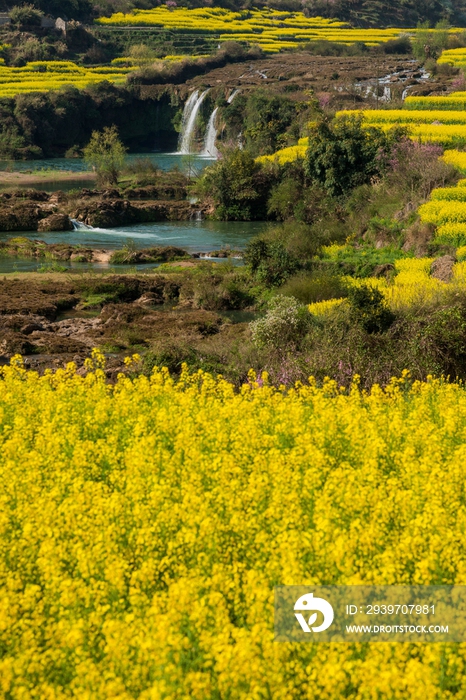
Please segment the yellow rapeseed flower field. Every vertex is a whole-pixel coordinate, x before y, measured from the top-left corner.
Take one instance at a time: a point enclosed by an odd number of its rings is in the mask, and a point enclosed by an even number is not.
[[[365,395],[358,388],[357,379],[346,394],[330,379],[320,389],[312,382],[287,391],[267,386],[267,377],[250,374],[250,382],[237,392],[228,382],[200,372],[173,380],[166,371],[156,369],[150,377],[121,377],[114,386],[106,384],[99,354],[94,352],[94,369],[85,377],[77,376],[73,366],[41,377],[23,369],[18,358],[1,370],[0,389],[0,696],[14,700],[51,699],[230,700],[370,700],[412,700],[464,698],[466,691],[466,645],[444,644],[278,644],[273,642],[273,587],[278,584],[419,584],[466,583],[464,472],[466,421],[466,391],[462,386],[431,380],[410,386],[407,375]]]
[[[95,21],[102,26],[119,27],[153,26],[184,34],[215,34],[221,42],[234,40],[259,45],[267,52],[277,52],[284,49],[294,49],[307,42],[319,40],[325,40],[348,44],[363,42],[369,45],[376,45],[398,37],[401,33],[412,32],[417,30],[383,29],[354,29],[344,22],[318,17],[307,17],[301,12],[280,11],[267,8],[243,10],[238,12],[218,7],[208,7],[188,9],[184,7],[169,8],[165,4],[150,10],[134,10],[130,13],[116,13],[110,17],[103,17]]]
[[[12,97],[18,94],[36,92],[45,92],[58,89],[64,86],[72,86],[83,89],[89,85],[105,81],[109,81],[117,84],[125,82],[127,75],[135,68],[118,65],[101,66],[94,68],[80,66],[70,61],[35,61],[27,64],[23,67],[12,67],[6,66],[0,62],[0,97]]]

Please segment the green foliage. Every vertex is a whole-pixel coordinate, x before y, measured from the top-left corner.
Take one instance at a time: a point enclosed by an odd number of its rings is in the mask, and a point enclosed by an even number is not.
[[[276,349],[299,348],[305,336],[313,324],[313,319],[306,306],[302,305],[293,297],[278,295],[270,300],[265,317],[251,323],[250,327],[253,341],[256,346],[260,348]]]
[[[267,241],[263,239],[257,239],[250,242],[247,247],[245,253],[245,259],[251,271],[257,278],[262,283],[267,287],[272,287],[281,285],[292,275],[299,269],[299,261],[293,254],[289,252],[281,241]]]
[[[449,25],[444,19],[436,23],[435,31],[430,30],[430,24],[428,21],[418,24],[418,30],[413,39],[413,53],[419,60],[434,59],[438,58],[444,49],[448,48],[448,41],[449,35],[448,31]]]
[[[396,39],[390,40],[381,44],[381,48],[385,54],[411,54],[413,51],[413,47],[410,39],[408,35],[403,35]]]
[[[310,180],[321,184],[331,196],[341,196],[358,186],[369,182],[375,177],[380,177],[385,169],[394,145],[404,136],[404,130],[395,128],[387,134],[377,128],[364,128],[362,117],[357,115],[332,120],[323,119],[310,132],[308,149],[305,161],[305,171]]]
[[[395,319],[394,315],[387,306],[382,293],[377,289],[368,285],[363,285],[349,289],[348,298],[350,305],[350,313],[352,320],[360,324],[367,333],[383,333],[390,327]]]
[[[244,134],[247,149],[254,155],[271,154],[286,145],[286,133],[296,116],[297,106],[292,100],[283,96],[269,94],[263,89],[257,89],[252,92],[248,98],[245,111],[244,128]],[[294,136],[298,136],[297,132]]]
[[[25,4],[23,5],[13,7],[9,14],[12,23],[16,25],[35,26],[40,26],[44,14],[40,9],[36,9],[33,4]]]
[[[217,163],[205,170],[196,188],[201,195],[212,198],[215,205],[215,217],[222,220],[262,220],[266,218],[266,205],[271,183],[271,174],[259,164],[255,160],[249,152],[238,148],[225,154]]]
[[[348,288],[343,279],[339,276],[325,271],[318,270],[310,274],[300,273],[290,278],[279,290],[280,294],[287,296],[292,296],[302,303],[307,304],[323,301],[331,299],[343,298],[348,295]]]
[[[90,142],[84,149],[84,159],[87,164],[96,170],[100,181],[105,184],[117,184],[119,174],[124,165],[126,150],[120,140],[116,126],[105,127],[102,132],[93,132]]]

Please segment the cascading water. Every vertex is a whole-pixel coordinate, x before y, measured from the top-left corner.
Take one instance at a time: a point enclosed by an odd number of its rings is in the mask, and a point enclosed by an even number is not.
[[[196,89],[190,97],[185,105],[182,122],[182,128],[180,136],[179,148],[178,153],[183,155],[187,155],[191,153],[191,144],[197,116],[203,101],[210,89],[206,89],[199,97],[199,93]]]
[[[215,118],[219,108],[215,108],[212,113],[209,120],[207,127],[204,143],[203,151],[201,155],[208,157],[217,158],[218,156],[218,151],[215,144],[217,135],[217,129],[215,125]]]
[[[75,231],[80,230],[94,230],[93,227],[87,225],[82,222],[79,221],[71,218],[71,222]]]
[[[229,97],[227,101],[229,105],[230,104],[231,104],[236,95],[239,93],[239,89],[235,89]]]
[[[217,129],[215,123],[218,108],[214,108],[209,120],[206,131],[202,156],[207,157],[218,158],[218,150],[216,147]],[[240,90],[236,88],[232,93],[227,100],[228,104],[231,104],[233,100]]]

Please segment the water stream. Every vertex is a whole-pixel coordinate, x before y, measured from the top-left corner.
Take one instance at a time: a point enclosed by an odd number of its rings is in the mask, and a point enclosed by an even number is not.
[[[260,233],[269,225],[265,222],[244,222],[194,221],[169,221],[126,226],[109,229],[92,228],[76,221],[74,230],[69,232],[25,233],[17,232],[13,233],[0,232],[0,241],[19,236],[43,241],[49,244],[66,243],[73,245],[80,245],[86,248],[112,250],[121,249],[124,245],[129,243],[137,249],[159,246],[176,246],[184,249],[191,253],[207,254],[211,252],[229,249],[233,251],[243,250],[251,238]],[[0,273],[32,271],[54,264],[52,260],[0,257]],[[74,270],[98,269],[109,270],[113,268],[118,271],[135,267],[141,270],[157,267],[154,263],[131,265],[110,265],[106,263],[87,263],[64,261],[58,261],[58,265]],[[232,259],[233,264],[242,264],[241,260]],[[209,258],[224,263],[224,258]]]
[[[191,153],[191,148],[193,136],[196,124],[196,119],[203,101],[210,90],[208,88],[199,95],[199,91],[195,90],[187,101],[185,106],[182,121],[182,127],[180,135],[180,139],[178,153],[182,155],[187,155]]]
[[[206,157],[218,158],[218,151],[215,144],[217,136],[217,129],[215,125],[215,121],[218,110],[218,108],[215,108],[211,115],[207,126],[202,155]]]

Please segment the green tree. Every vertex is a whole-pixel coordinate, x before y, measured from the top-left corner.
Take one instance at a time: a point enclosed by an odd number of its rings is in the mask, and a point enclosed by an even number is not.
[[[118,131],[116,126],[106,127],[102,132],[94,131],[90,141],[84,150],[84,159],[87,164],[97,171],[98,179],[102,184],[108,184],[112,185],[117,184],[119,175],[124,165],[126,150],[119,138]]]
[[[21,6],[16,6],[10,11],[9,16],[13,24],[27,26],[40,26],[44,15],[43,12],[37,9],[31,4],[25,4]]]
[[[395,128],[386,134],[380,129],[374,127],[364,128],[362,117],[358,115],[329,120],[324,118],[313,128],[309,137],[309,145],[305,160],[305,172],[311,181],[320,183],[331,196],[342,196],[357,186],[371,182],[371,178],[382,175],[394,146],[405,134],[403,129]]]
[[[227,153],[214,165],[206,169],[196,188],[200,195],[211,198],[215,205],[217,219],[225,220],[258,220],[265,219],[267,214],[266,210],[267,200],[270,189],[272,175],[256,162],[249,152],[237,148]]]

